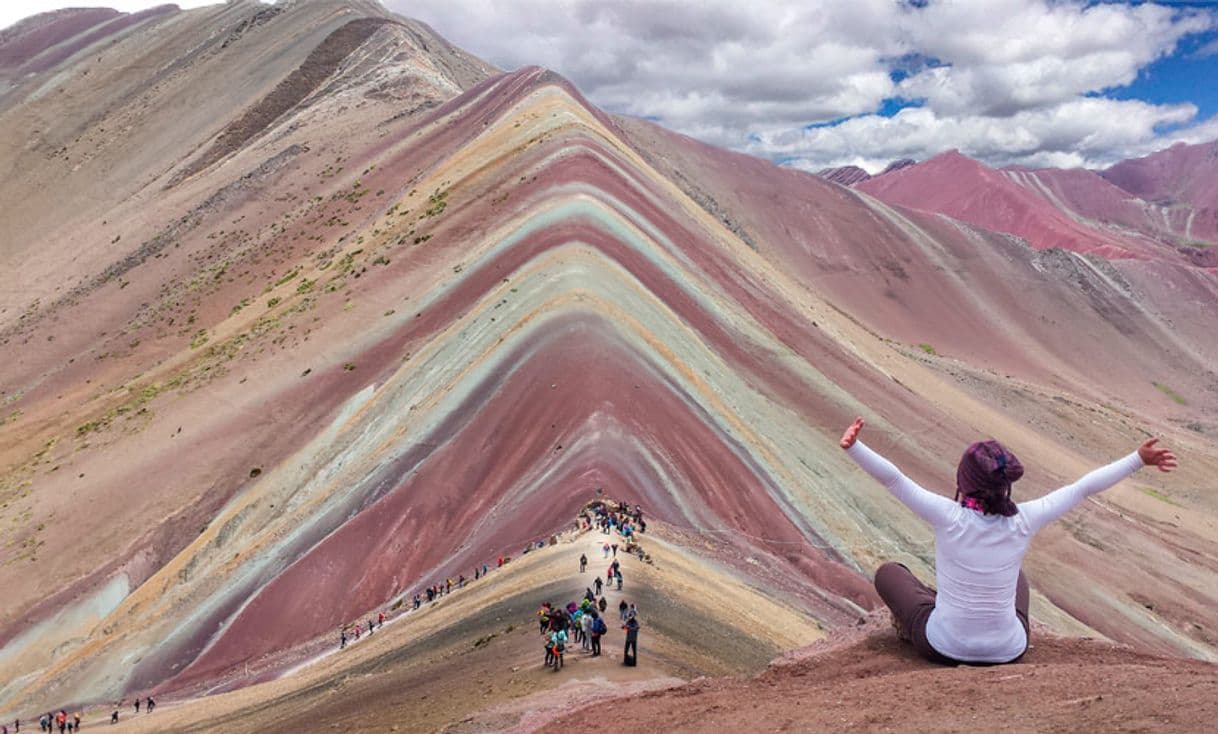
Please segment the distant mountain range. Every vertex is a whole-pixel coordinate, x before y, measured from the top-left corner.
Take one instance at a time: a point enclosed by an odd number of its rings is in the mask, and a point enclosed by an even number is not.
[[[854,166],[820,171],[821,178],[856,188],[889,203],[939,213],[992,230],[1018,235],[1038,249],[1056,247],[1113,258],[1179,259],[1207,269],[1218,266],[1218,198],[1218,142],[1194,145],[1179,144],[1145,157],[1121,162],[1103,171],[1068,169],[991,168],[952,150],[920,163],[900,160],[875,177]]]

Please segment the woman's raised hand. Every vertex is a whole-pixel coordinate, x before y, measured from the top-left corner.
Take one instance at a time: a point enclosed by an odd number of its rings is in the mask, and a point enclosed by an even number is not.
[[[840,441],[840,445],[842,449],[848,449],[854,444],[857,439],[858,435],[865,424],[862,417],[857,417],[851,425],[847,428]]]
[[[1161,472],[1169,472],[1176,468],[1178,464],[1175,454],[1169,449],[1155,447],[1160,438],[1155,437],[1147,440],[1138,448],[1138,453],[1145,466],[1157,466]]]

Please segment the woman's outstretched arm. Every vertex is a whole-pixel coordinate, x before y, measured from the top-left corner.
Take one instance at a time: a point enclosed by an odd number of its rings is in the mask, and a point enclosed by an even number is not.
[[[898,499],[915,513],[933,526],[946,525],[957,508],[956,503],[944,497],[928,491],[907,477],[893,464],[858,440],[858,436],[865,422],[859,416],[843,434],[840,445],[860,467],[888,489]]]
[[[1039,499],[1019,504],[1019,510],[1028,522],[1032,532],[1036,532],[1063,515],[1081,502],[1087,497],[1105,490],[1133,474],[1144,466],[1157,466],[1161,472],[1171,472],[1177,465],[1177,459],[1170,449],[1156,447],[1159,438],[1152,438],[1141,445],[1138,450],[1105,466],[1092,471],[1073,483],[1060,488]]]

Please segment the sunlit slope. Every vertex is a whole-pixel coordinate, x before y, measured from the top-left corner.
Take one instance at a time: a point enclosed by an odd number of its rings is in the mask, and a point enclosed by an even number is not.
[[[879,561],[896,556],[926,574],[931,552],[925,528],[850,464],[835,444],[842,425],[859,412],[871,419],[870,440],[929,486],[945,489],[961,447],[978,433],[997,434],[1044,472],[1024,480],[1035,493],[1114,450],[1129,451],[1145,428],[1167,429],[1192,459],[1176,485],[1145,476],[1083,511],[1075,523],[1055,530],[1032,560],[1040,618],[1069,631],[1090,625],[1114,637],[1162,650],[1213,655],[1202,620],[1214,601],[1213,500],[1198,488],[1217,463],[1207,433],[1171,428],[1169,411],[1133,412],[1147,390],[1103,409],[1079,378],[1083,362],[1053,348],[1052,331],[1027,318],[1018,329],[951,329],[949,319],[980,312],[979,323],[1015,323],[1025,294],[1063,319],[1079,301],[1077,281],[1048,267],[1027,247],[938,218],[910,215],[821,182],[809,187],[769,164],[638,137],[587,104],[565,80],[536,67],[491,77],[466,89],[422,60],[403,67],[417,79],[437,79],[421,106],[383,96],[384,49],[418,48],[404,30],[380,26],[353,46],[316,89],[231,151],[209,158],[227,125],[155,174],[154,186],[110,205],[136,228],[136,256],[111,278],[100,253],[71,273],[89,286],[4,323],[21,356],[3,368],[7,407],[3,438],[6,541],[0,575],[7,597],[0,623],[0,701],[38,707],[48,700],[99,701],[138,691],[193,691],[291,663],[346,621],[563,528],[598,487],[712,543],[744,579],[828,626],[850,623],[875,601],[866,578]],[[1019,272],[1029,284],[1004,291],[970,288],[961,263],[985,263],[995,281]],[[878,260],[918,274],[941,302],[920,301]],[[1151,353],[1134,365],[1163,365],[1162,385],[1193,397],[1184,372]],[[1209,354],[1193,323],[1172,335],[1197,365]],[[958,362],[911,345],[919,321],[936,330],[932,341]],[[800,191],[799,208],[766,205],[767,190]],[[1178,407],[1188,420],[1208,420],[1205,403]],[[1173,520],[1180,503],[1195,500],[1197,511]],[[1115,329],[1102,313],[1083,324]],[[88,546],[64,544],[64,527]]]

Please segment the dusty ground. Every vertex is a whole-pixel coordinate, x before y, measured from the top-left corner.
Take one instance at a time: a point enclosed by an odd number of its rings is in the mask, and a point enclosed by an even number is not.
[[[573,645],[560,672],[544,668],[535,612],[544,600],[560,603],[577,598],[608,565],[600,546],[609,537],[594,531],[567,537],[559,544],[515,559],[505,567],[433,604],[390,620],[382,630],[281,679],[218,695],[184,701],[162,701],[153,716],[132,717],[125,706],[118,731],[259,731],[269,727],[354,731],[373,726],[404,732],[432,732],[451,725],[454,731],[492,731],[525,723],[558,700],[563,706],[548,717],[562,713],[573,703],[679,684],[696,676],[756,673],[781,651],[809,644],[823,635],[814,620],[785,603],[745,584],[730,569],[711,563],[698,564],[685,549],[664,540],[653,532],[642,540],[656,562],[651,565],[619,552],[625,581],[623,591],[607,590],[610,630],[603,643],[603,656],[594,659]],[[626,668],[619,663],[623,636],[613,621],[622,598],[638,606],[644,625],[640,638],[640,667]],[[90,724],[107,722],[110,710],[97,709],[85,718]],[[590,558],[588,572],[579,574],[577,560],[582,552]],[[558,698],[549,692],[562,685]]]
[[[607,592],[611,619],[620,598],[638,604],[643,620],[639,668],[620,665],[621,632],[612,624],[600,658],[592,658],[573,645],[559,673],[543,667],[534,613],[540,601],[575,598],[605,563],[599,550],[605,536],[590,531],[512,561],[507,568],[420,610],[393,619],[378,633],[274,681],[211,697],[163,702],[155,714],[132,717],[128,706],[116,731],[243,732],[285,727],[289,730],[436,732],[455,734],[569,731],[590,721],[610,721],[621,731],[975,731],[982,727],[1018,731],[1078,731],[1201,732],[1218,712],[1218,666],[1184,659],[1155,657],[1093,639],[1057,637],[1039,626],[1026,659],[1012,666],[942,668],[920,660],[894,638],[881,611],[869,614],[856,626],[823,633],[804,615],[746,585],[725,566],[696,565],[688,550],[656,536],[644,539],[656,565],[622,554],[624,590]],[[103,724],[110,712],[98,709],[85,718],[89,724]],[[582,551],[590,558],[589,572],[579,575],[576,560]]]
[[[1218,709],[1218,665],[1141,655],[1100,641],[1039,635],[1023,662],[1008,666],[943,668],[919,660],[884,627],[882,615],[873,615],[868,624],[778,663],[755,678],[705,680],[598,705],[555,719],[538,730],[544,732],[565,732],[585,721],[613,721],[614,729],[677,732],[736,731],[864,731],[887,732],[920,731],[965,732],[993,730],[1051,732],[1211,732]]]

